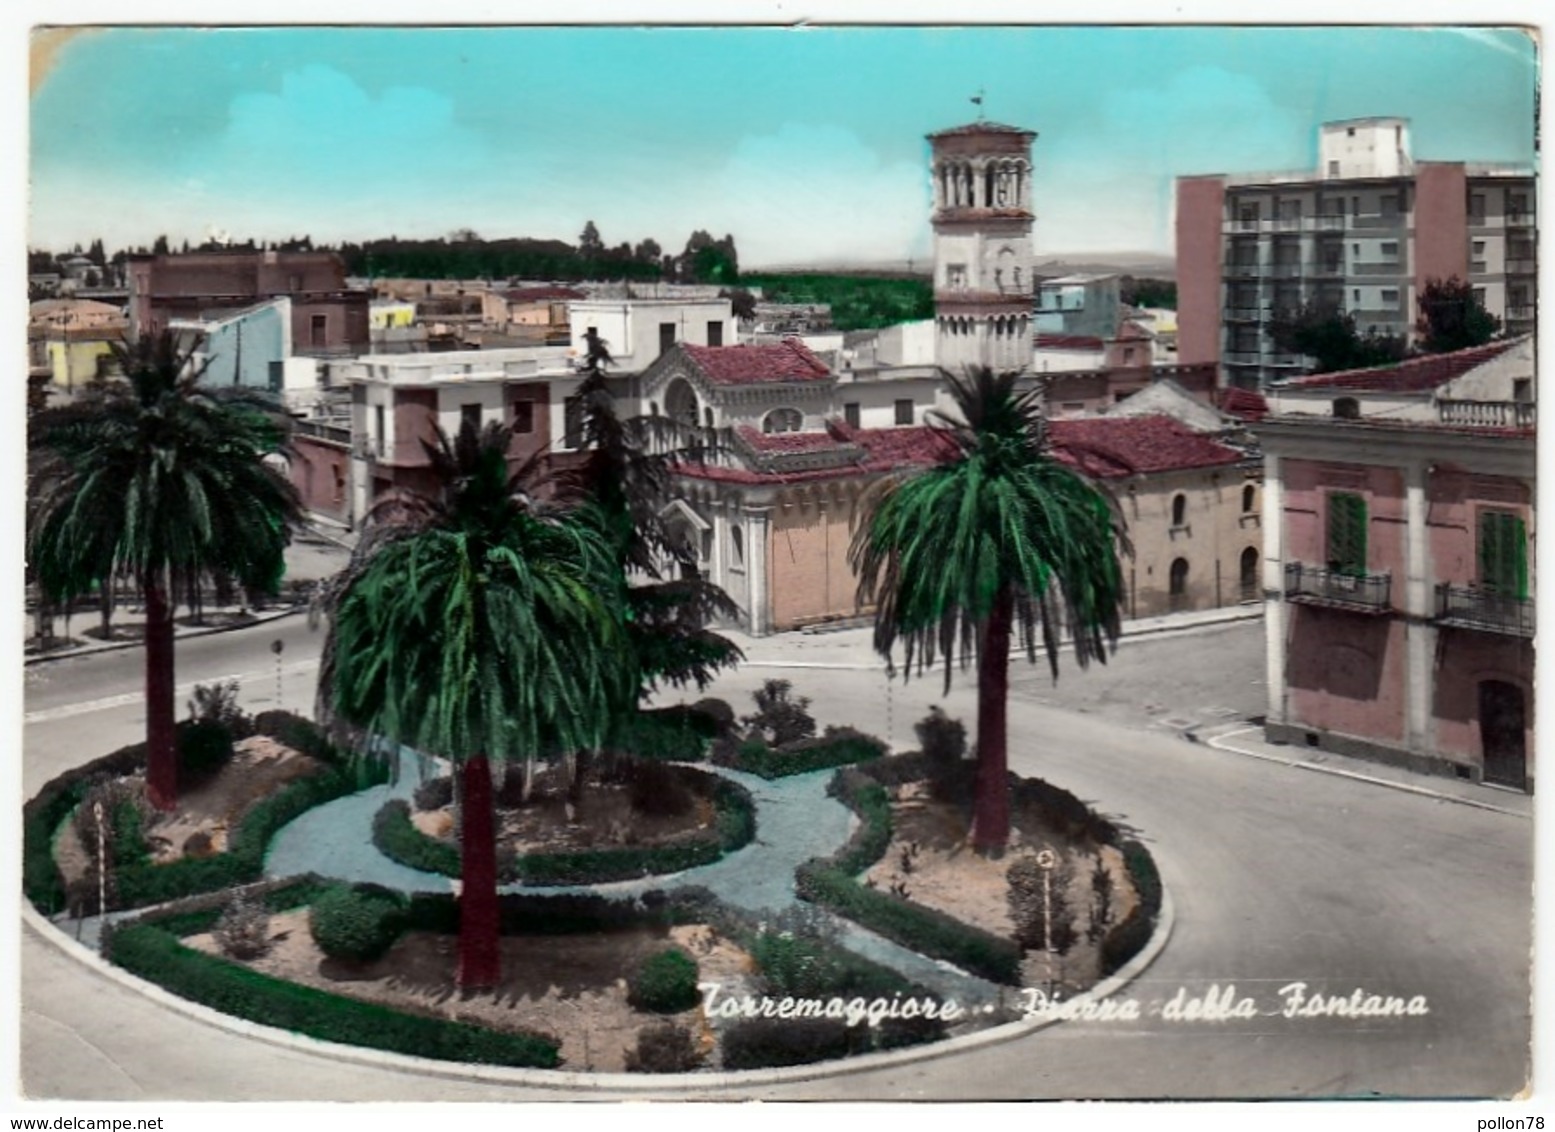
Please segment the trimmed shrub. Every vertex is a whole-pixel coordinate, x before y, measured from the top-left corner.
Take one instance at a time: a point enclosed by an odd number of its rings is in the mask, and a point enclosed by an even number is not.
[[[253,734],[253,721],[239,706],[240,683],[235,679],[207,685],[197,684],[187,705],[192,721],[218,724],[226,728],[229,734],[236,739],[241,739]]]
[[[413,795],[415,809],[423,811],[433,811],[447,807],[452,803],[454,782],[451,775],[445,775],[422,781],[416,788]]]
[[[949,717],[936,704],[914,727],[921,751],[927,763],[927,775],[931,796],[940,801],[961,804],[970,800],[975,789],[975,763],[967,758],[967,735],[965,725],[960,721]]]
[[[792,682],[785,680],[769,679],[752,695],[757,707],[756,712],[743,718],[741,722],[757,736],[773,746],[782,746],[815,736],[816,722],[808,710],[811,700],[807,697],[792,697]]]
[[[348,888],[337,887],[321,895],[310,907],[309,926],[312,939],[327,956],[351,962],[366,962],[381,956],[390,948],[406,925],[405,902],[401,895],[381,886],[358,884]]]
[[[1007,900],[1017,942],[1026,949],[1044,949],[1050,943],[1054,952],[1063,956],[1071,949],[1078,937],[1073,921],[1074,915],[1067,896],[1068,887],[1073,878],[1073,870],[1066,858],[1056,861],[1048,877],[1035,856],[1023,855],[1012,861],[1005,874],[1008,883]],[[1050,910],[1053,922],[1047,924]]]
[[[626,1066],[629,1071],[649,1073],[677,1073],[693,1071],[701,1066],[703,1058],[694,1035],[688,1027],[667,1021],[641,1029],[638,1033],[635,1051],[627,1051]]]
[[[740,1070],[798,1065],[847,1056],[868,1040],[867,1032],[861,1027],[851,1029],[840,1019],[793,1019],[759,1018],[738,1022],[722,1032],[722,1062],[725,1069]]]
[[[212,929],[212,935],[224,955],[241,960],[258,958],[268,952],[270,945],[269,929],[270,915],[262,900],[240,893],[226,907]]]
[[[634,759],[628,769],[628,788],[631,807],[640,813],[657,816],[678,816],[689,812],[696,802],[693,793],[674,768],[655,761]]]
[[[197,720],[182,722],[177,729],[177,754],[178,786],[181,791],[194,789],[214,779],[233,757],[233,732],[221,722]]]
[[[230,961],[189,949],[160,924],[140,922],[118,927],[105,942],[110,960],[182,997],[236,1017],[325,1040],[456,1062],[554,1069],[560,1063],[557,1041],[537,1034],[499,1032],[469,1024],[409,1014],[269,977]]]
[[[635,1008],[656,1013],[677,1013],[695,1006],[700,1000],[697,965],[694,959],[679,949],[672,948],[651,956],[642,963],[630,984],[628,1001]]]
[[[461,874],[461,855],[458,846],[428,835],[416,828],[411,820],[409,805],[402,799],[394,799],[385,803],[374,816],[372,827],[373,845],[391,860],[410,868],[455,877]]]

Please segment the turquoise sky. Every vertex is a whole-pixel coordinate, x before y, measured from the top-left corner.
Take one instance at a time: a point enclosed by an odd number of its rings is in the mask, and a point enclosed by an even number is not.
[[[743,265],[928,257],[927,133],[974,118],[970,96],[983,89],[987,117],[1035,130],[1038,256],[1082,251],[1171,250],[1172,178],[1178,174],[1313,166],[1318,123],[1372,114],[1410,117],[1417,159],[1532,162],[1536,60],[1531,40],[1517,31],[1383,28],[664,28],[361,28],[123,29],[85,31],[61,46],[35,79],[31,108],[31,244],[57,249],[101,235],[111,247],[225,232],[264,239],[308,232],[316,239],[443,235],[467,225],[485,236],[525,235],[573,240],[591,218],[608,244],[652,238],[677,251],[695,227],[735,235]]]

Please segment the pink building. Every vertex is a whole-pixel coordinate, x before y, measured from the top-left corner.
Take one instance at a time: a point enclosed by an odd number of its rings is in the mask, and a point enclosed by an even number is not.
[[[1283,385],[1270,396],[1270,415],[1256,426],[1265,456],[1265,586],[1270,738],[1531,791],[1533,782],[1535,423],[1533,342],[1526,338],[1370,370],[1313,376]]]
[[[1401,118],[1365,118],[1323,124],[1319,129],[1317,170],[1183,177],[1177,181],[1176,225],[1179,363],[1223,363],[1228,384],[1256,388],[1307,372],[1307,358],[1280,353],[1265,331],[1274,312],[1318,301],[1353,315],[1358,331],[1413,337],[1418,297],[1429,278],[1468,280],[1485,307],[1517,335],[1533,330],[1536,283],[1534,174],[1532,168],[1457,162],[1414,162],[1410,152],[1409,122]]]

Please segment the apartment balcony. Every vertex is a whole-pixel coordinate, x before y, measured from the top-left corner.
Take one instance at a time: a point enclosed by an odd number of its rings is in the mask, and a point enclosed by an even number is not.
[[[1285,566],[1285,596],[1288,601],[1346,610],[1373,615],[1385,614],[1391,611],[1390,590],[1391,577],[1385,573],[1349,573],[1297,562],[1288,562]]]
[[[1276,217],[1273,222],[1274,231],[1291,232],[1300,232],[1303,228],[1303,218],[1299,216],[1287,216],[1283,217]]]
[[[1532,321],[1535,316],[1535,307],[1529,303],[1524,305],[1508,306],[1504,315],[1508,321]]]
[[[1353,264],[1350,269],[1350,274],[1357,276],[1400,276],[1408,273],[1408,264],[1400,260],[1393,261],[1361,262]]]
[[[1333,215],[1321,215],[1314,218],[1314,227],[1319,231],[1343,231],[1346,226],[1347,217],[1341,213]]]
[[[1224,319],[1229,322],[1261,322],[1263,317],[1261,308],[1254,306],[1233,306],[1225,308]]]
[[[1305,265],[1299,262],[1281,262],[1271,265],[1268,274],[1275,278],[1300,278],[1305,272]]]
[[[1405,225],[1406,217],[1400,213],[1393,215],[1362,215],[1351,218],[1351,227],[1357,229],[1402,229]]]
[[[351,444],[351,428],[349,419],[309,418],[295,418],[292,422],[292,429],[295,434],[346,445]]]
[[[1442,399],[1437,401],[1439,423],[1449,425],[1496,428],[1532,429],[1536,427],[1536,402],[1488,401],[1457,399]]]
[[[1256,277],[1266,273],[1266,269],[1259,263],[1254,262],[1250,263],[1229,263],[1225,265],[1225,276],[1233,278],[1243,278]]]
[[[1230,350],[1225,353],[1224,358],[1227,364],[1242,365],[1261,365],[1263,360],[1261,352],[1255,351],[1242,351]]]
[[[1311,265],[1308,272],[1311,276],[1321,278],[1342,278],[1347,274],[1343,261],[1329,262],[1318,261]]]
[[[1534,218],[1532,214],[1526,213],[1508,213],[1505,219],[1506,227],[1523,229],[1534,227]]]
[[[1284,368],[1305,368],[1307,360],[1304,355],[1277,353],[1269,356],[1268,364],[1275,367]]]
[[[1537,261],[1532,258],[1509,258],[1506,263],[1505,272],[1509,275],[1537,275]]]
[[[1436,586],[1437,605],[1436,620],[1439,625],[1508,635],[1532,639],[1535,632],[1536,619],[1533,600],[1513,597],[1498,593],[1493,589],[1473,585],[1462,587],[1443,583]]]

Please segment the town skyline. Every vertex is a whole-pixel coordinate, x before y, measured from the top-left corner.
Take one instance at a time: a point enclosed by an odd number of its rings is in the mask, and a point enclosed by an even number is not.
[[[570,241],[592,220],[608,246],[652,238],[673,252],[695,228],[736,237],[743,266],[926,260],[930,253],[927,134],[983,116],[1034,130],[1037,255],[1172,253],[1172,183],[1181,174],[1311,168],[1319,122],[1372,115],[1410,118],[1416,159],[1534,163],[1535,54],[1526,32],[1488,28],[1010,27],[119,28],[33,33],[29,245],[148,245],[159,235],[196,245],[217,234],[271,241],[306,234],[328,244],[379,237],[436,238],[466,227],[489,239],[517,236]]]

